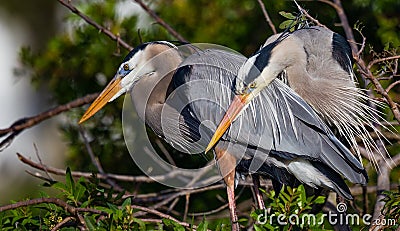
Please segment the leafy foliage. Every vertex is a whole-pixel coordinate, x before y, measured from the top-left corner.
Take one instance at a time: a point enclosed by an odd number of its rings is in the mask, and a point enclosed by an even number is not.
[[[266,194],[268,198],[266,202],[270,206],[267,211],[262,211],[258,210],[253,212],[250,216],[257,222],[254,226],[255,230],[299,230],[297,229],[313,230],[322,229],[324,224],[322,218],[323,213],[321,211],[315,214],[309,214],[312,209],[313,205],[325,204],[325,197],[321,196],[314,196],[306,197],[306,191],[303,185],[301,185],[297,188],[291,188],[290,186],[282,187],[281,191],[278,194],[273,190]]]
[[[387,227],[388,230],[397,230],[400,226],[400,185],[397,192],[387,191],[384,192],[385,197],[383,200],[385,203],[385,205],[382,212],[384,214],[386,221],[394,221],[392,225],[388,226]]]

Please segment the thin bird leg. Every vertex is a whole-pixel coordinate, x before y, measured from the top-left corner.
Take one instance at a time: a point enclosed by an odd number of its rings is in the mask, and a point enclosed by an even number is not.
[[[235,186],[235,176],[236,158],[225,150],[221,148],[216,147],[215,149],[216,157],[221,175],[223,176],[227,189],[228,204],[229,206],[230,214],[232,225],[232,231],[240,231],[238,220],[236,209],[235,196],[234,192]]]
[[[255,175],[252,175],[253,184],[254,194],[255,192],[255,197],[257,205],[257,207],[261,210],[265,210],[265,207],[263,199],[261,194],[259,190],[260,185],[260,181],[259,176],[254,174]]]

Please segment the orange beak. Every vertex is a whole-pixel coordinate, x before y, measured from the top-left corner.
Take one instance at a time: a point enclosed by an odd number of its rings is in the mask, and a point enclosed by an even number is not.
[[[122,89],[120,85],[121,79],[121,78],[116,77],[118,78],[114,78],[100,94],[94,101],[87,110],[82,117],[79,122],[80,125],[82,123],[91,117],[108,103],[110,99]]]
[[[213,136],[205,151],[206,152],[208,152],[219,140],[232,123],[237,117],[247,103],[248,94],[244,94],[246,95],[236,95],[233,100],[230,106],[226,112],[218,127]]]

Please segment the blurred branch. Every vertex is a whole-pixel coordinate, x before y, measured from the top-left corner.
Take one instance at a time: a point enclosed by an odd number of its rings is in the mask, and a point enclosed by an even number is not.
[[[376,59],[370,62],[367,67],[369,69],[374,65],[380,62],[388,61],[389,60],[400,59],[400,55],[395,56],[387,57]]]
[[[131,205],[131,208],[136,209],[159,216],[159,217],[175,221],[176,222],[185,227],[197,229],[197,226],[189,224],[189,223],[184,222],[180,221],[169,215],[163,213],[154,209],[148,208],[141,206],[135,205]],[[209,230],[208,228],[207,230]]]
[[[150,183],[155,181],[149,177],[145,176],[132,176],[120,175],[107,173],[105,174],[95,174],[98,179],[104,180],[108,178],[113,179],[120,181],[131,182],[145,182]],[[66,174],[64,169],[60,169],[49,166],[43,165],[39,163],[33,161],[25,157],[19,153],[17,153],[17,157],[18,157],[20,161],[34,168],[42,171],[46,171],[53,174],[58,175],[64,175]],[[72,171],[71,174],[73,177],[77,177],[92,178],[94,173],[76,171]],[[160,176],[163,178],[166,176]]]
[[[358,185],[351,187],[350,188],[351,193],[353,196],[362,195],[363,193],[362,186]],[[377,187],[372,185],[370,186],[366,186],[366,193],[368,194],[372,193],[376,193],[377,189]],[[399,184],[390,184],[390,189],[393,190],[398,188]]]
[[[353,32],[351,27],[350,26],[347,16],[345,13],[341,3],[341,0],[333,0],[334,5],[333,6],[337,13],[340,19],[342,27],[344,30],[346,37],[348,40],[352,50],[353,54],[353,56],[358,53],[358,47],[357,47]]]
[[[400,153],[399,153],[395,155],[392,159],[394,166],[391,167],[393,168],[399,166],[400,166]]]
[[[318,20],[313,17],[303,8],[295,1],[296,6],[297,6],[301,13],[303,13],[306,17],[317,25],[322,27],[327,28],[325,25],[321,24]]]
[[[66,104],[58,106],[52,109],[46,111],[34,116],[20,119],[15,122],[8,128],[4,129],[0,129],[0,137],[8,135],[6,138],[1,141],[0,146],[0,151],[4,150],[13,140],[17,135],[27,128],[29,128],[38,124],[43,121],[48,119],[61,113],[69,110],[73,108],[79,107],[88,103],[92,102],[98,95],[98,93],[93,93],[95,94],[90,94],[80,98],[74,100]]]
[[[392,140],[395,141],[400,142],[400,135],[397,133],[389,131],[381,131],[382,135],[388,140]],[[383,138],[374,132],[370,132],[369,135],[374,139],[378,139]],[[356,137],[356,141],[358,142],[362,142],[362,138],[358,137]]]
[[[152,183],[156,181],[164,181],[167,179],[173,179],[183,173],[179,170],[175,170],[168,173],[168,174],[150,177],[146,176],[135,176],[123,175],[108,173],[93,173],[76,171],[72,171],[71,174],[74,178],[75,177],[93,178],[93,174],[95,174],[97,178],[102,180],[111,179],[119,181],[128,182],[135,182]],[[65,170],[49,166],[44,165],[33,161],[27,158],[21,154],[17,152],[17,156],[20,161],[36,169],[50,173],[57,175],[65,175]],[[194,177],[199,173],[193,173]],[[188,174],[185,175],[188,176]]]
[[[84,130],[80,125],[79,127],[79,131],[82,137],[85,144],[85,146],[93,164],[95,165],[100,174],[102,174],[106,176],[106,182],[110,185],[116,190],[119,191],[123,191],[123,188],[117,184],[114,180],[108,178],[99,160],[95,155],[86,137]]]
[[[141,6],[143,10],[145,10],[152,18],[156,20],[156,22],[166,29],[169,33],[180,41],[185,43],[189,42],[186,39],[177,32],[168,24],[161,18],[151,9],[145,4],[140,0],[132,0]]]
[[[275,27],[271,20],[267,11],[263,2],[261,1],[263,0],[257,0],[263,13],[266,20],[266,21],[270,27],[273,33],[276,34],[277,34],[276,28]]]
[[[103,33],[109,37],[113,40],[117,42],[118,46],[119,44],[121,45],[128,50],[132,50],[134,48],[131,46],[123,40],[117,35],[114,34],[109,30],[103,27],[86,15],[80,11],[74,6],[72,5],[70,0],[58,0],[61,4],[70,10],[71,12],[75,14],[81,18],[89,24],[93,26],[97,29],[102,33]]]

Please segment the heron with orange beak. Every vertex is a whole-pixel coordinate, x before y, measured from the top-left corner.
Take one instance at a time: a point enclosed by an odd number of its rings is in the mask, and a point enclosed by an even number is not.
[[[237,76],[243,76],[239,70],[247,60],[244,56],[231,52],[211,49],[196,51],[184,60],[173,44],[159,41],[142,44],[129,53],[120,66],[115,76],[82,117],[80,124],[91,117],[107,103],[127,92],[131,93],[132,100],[140,118],[159,136],[175,147],[191,150],[195,149],[203,151],[212,147],[218,161],[219,168],[227,187],[228,201],[233,230],[240,230],[236,213],[234,191],[238,175],[245,175],[249,172],[266,175],[279,183],[291,185],[295,182],[300,182],[314,188],[328,188],[351,200],[351,194],[341,175],[355,183],[365,184],[367,180],[364,168],[334,136],[309,105],[302,100],[294,91],[278,80],[272,80],[267,88],[259,88],[264,83],[256,82],[237,90],[244,90],[240,96],[233,94],[232,89],[240,85]],[[213,140],[218,142],[206,148],[215,132],[216,123],[227,120],[230,131]],[[182,100],[184,107],[175,107],[170,99],[175,97],[178,101]],[[258,69],[249,65],[245,73],[257,73]],[[225,111],[233,99],[238,107]],[[167,106],[170,111],[166,114],[162,112]],[[148,99],[143,92],[150,92]],[[213,124],[202,123],[210,120]],[[229,115],[223,119],[224,114]],[[230,123],[236,119],[235,123]]]

